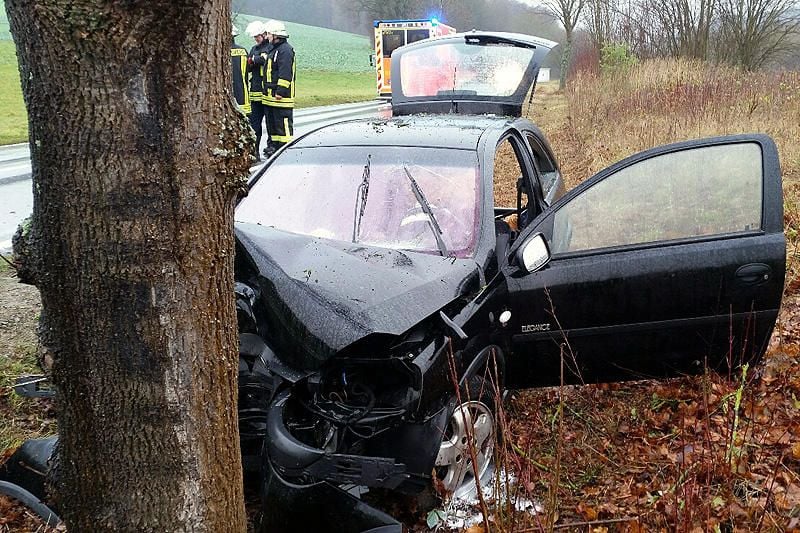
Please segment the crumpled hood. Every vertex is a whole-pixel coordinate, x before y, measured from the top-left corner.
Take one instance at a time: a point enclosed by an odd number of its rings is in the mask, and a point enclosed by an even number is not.
[[[253,224],[236,223],[237,253],[244,253],[258,273],[258,287],[267,325],[267,340],[284,362],[298,369],[314,370],[342,349],[371,334],[399,335],[462,295],[471,281],[476,279],[478,268],[473,260],[452,258],[368,246],[293,234]]]

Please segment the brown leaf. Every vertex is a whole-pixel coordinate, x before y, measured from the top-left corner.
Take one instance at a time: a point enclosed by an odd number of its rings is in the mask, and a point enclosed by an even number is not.
[[[582,502],[578,504],[576,511],[586,520],[591,521],[598,519],[598,511],[592,507],[584,504]]]

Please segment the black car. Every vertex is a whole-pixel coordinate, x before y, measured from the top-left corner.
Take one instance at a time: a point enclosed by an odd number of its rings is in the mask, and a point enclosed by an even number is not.
[[[496,390],[559,384],[563,358],[569,384],[662,377],[735,366],[762,356],[780,307],[785,264],[780,173],[775,145],[764,135],[743,135],[685,142],[649,150],[611,166],[566,195],[550,146],[535,125],[519,116],[541,60],[553,43],[521,35],[471,32],[405,46],[393,54],[393,119],[348,121],[303,136],[279,154],[257,175],[236,213],[238,291],[242,340],[242,431],[246,450],[258,451],[265,440],[266,488],[277,502],[290,485],[298,498],[323,482],[333,487],[364,486],[419,492],[430,486],[433,476],[451,493],[472,490],[474,473],[491,472]],[[516,205],[499,205],[493,200],[502,186],[515,188]],[[466,449],[471,440],[477,451],[475,468]]]
[[[240,429],[245,468],[263,486],[265,531],[309,530],[337,524],[336,530],[352,531],[398,523],[354,497],[357,487],[377,487],[409,493],[425,492],[437,478],[439,487],[456,494],[474,489],[474,474],[491,474],[496,405],[505,389],[664,377],[732,367],[761,358],[777,318],[785,271],[781,178],[776,148],[768,136],[753,134],[689,141],[648,150],[619,162],[567,193],[548,143],[535,125],[521,116],[542,59],[554,43],[525,35],[473,32],[414,43],[396,50],[392,60],[393,118],[349,121],[313,131],[282,149],[252,178],[250,192],[236,207],[236,292],[240,337]],[[506,206],[494,198],[512,198]]]

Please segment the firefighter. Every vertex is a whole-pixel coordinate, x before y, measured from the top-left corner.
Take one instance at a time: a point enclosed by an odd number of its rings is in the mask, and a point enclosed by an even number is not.
[[[248,53],[246,49],[235,42],[235,38],[239,32],[235,25],[232,26],[231,63],[232,73],[233,93],[240,110],[247,115],[251,113],[250,92],[247,82],[247,59]]]
[[[292,140],[293,132],[293,110],[295,103],[295,54],[293,48],[287,41],[289,35],[284,24],[279,21],[271,20],[266,23],[266,33],[271,45],[271,49],[268,55],[267,68],[265,72],[264,91],[263,101],[266,106],[267,114],[267,125],[269,133],[269,143],[264,152],[268,157],[275,151]]]
[[[247,57],[248,70],[250,77],[250,88],[251,111],[249,116],[250,124],[256,136],[255,158],[260,161],[260,146],[262,135],[262,123],[265,117],[265,107],[263,103],[264,79],[268,53],[271,47],[267,38],[265,24],[260,21],[253,21],[246,27],[246,33],[252,37],[256,43],[251,49]]]

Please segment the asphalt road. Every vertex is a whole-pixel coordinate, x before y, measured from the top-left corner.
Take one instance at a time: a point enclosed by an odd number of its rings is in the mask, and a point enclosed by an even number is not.
[[[31,214],[33,202],[30,159],[28,145],[27,143],[0,147],[0,252],[8,252],[11,247],[11,239],[19,223]],[[295,136],[299,136],[317,127],[349,119],[376,116],[389,116],[391,107],[384,101],[375,100],[366,102],[300,109],[295,112]]]

